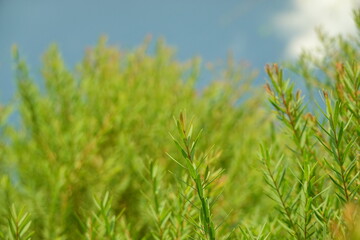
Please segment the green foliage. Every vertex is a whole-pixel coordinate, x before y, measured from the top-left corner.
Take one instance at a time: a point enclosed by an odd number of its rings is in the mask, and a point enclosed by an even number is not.
[[[270,78],[271,85],[266,85],[266,89],[269,95],[269,101],[274,107],[280,120],[284,125],[293,142],[293,146],[289,146],[290,152],[285,155],[277,156],[271,156],[268,150],[262,150],[262,157],[265,167],[266,182],[272,190],[271,198],[277,203],[281,217],[280,220],[290,236],[296,239],[311,239],[314,234],[316,238],[328,237],[332,230],[330,222],[334,219],[341,219],[341,209],[344,205],[356,202],[359,198],[359,189],[358,180],[359,172],[357,164],[359,157],[359,144],[357,130],[359,126],[353,112],[354,108],[349,106],[356,104],[357,96],[344,102],[335,97],[331,97],[327,91],[323,90],[324,110],[319,104],[319,111],[323,116],[315,116],[310,113],[304,113],[308,109],[303,104],[303,98],[298,90],[295,94],[289,81],[283,81],[283,71],[275,64],[271,67],[267,65],[266,70]],[[339,95],[347,95],[351,92],[359,92],[357,82],[359,78],[357,74],[360,65],[355,65],[351,68],[353,73],[347,77],[348,89],[337,90]],[[341,237],[348,240],[348,226],[337,223],[337,231],[341,231]],[[291,166],[291,178],[287,177],[287,169]],[[284,160],[285,156],[291,161],[285,165]],[[278,159],[276,165],[271,164],[272,159]],[[338,86],[333,86],[334,93]]]
[[[14,205],[12,205],[10,211],[10,216],[8,221],[9,229],[9,239],[16,240],[27,240],[31,239],[32,232],[29,231],[31,224],[30,215],[22,209],[17,213],[16,209],[15,209]]]
[[[191,223],[200,230],[198,235],[206,239],[215,240],[215,228],[211,208],[214,203],[210,203],[209,198],[206,193],[212,182],[219,178],[221,175],[222,171],[217,171],[212,175],[207,165],[204,174],[200,174],[200,169],[205,166],[202,166],[207,159],[208,154],[203,155],[198,161],[195,156],[198,141],[202,132],[198,133],[196,137],[193,137],[193,125],[186,126],[184,115],[181,112],[179,120],[175,120],[176,125],[182,144],[172,136],[175,143],[181,153],[184,160],[183,164],[171,157],[179,166],[185,169],[192,183],[188,183],[182,179],[181,181],[194,190],[200,203],[198,207],[187,198],[184,199],[188,201],[199,211],[199,220],[197,221],[191,218],[189,223]]]
[[[109,195],[109,192],[106,192],[102,200],[94,198],[94,203],[97,211],[92,212],[92,217],[88,218],[84,227],[84,239],[90,240],[91,239],[107,239],[111,240],[124,239],[128,239],[128,236],[126,234],[126,229],[122,229],[121,224],[120,226],[121,212],[118,216],[112,215],[112,208],[111,203],[112,201]]]
[[[278,118],[285,128],[283,129],[292,141],[287,143],[287,149],[280,150],[281,154],[274,154],[263,146],[261,157],[263,161],[265,178],[270,190],[269,195],[278,206],[279,220],[288,236],[297,239],[358,239],[360,235],[354,230],[360,226],[358,221],[359,179],[359,107],[359,73],[360,65],[356,61],[358,54],[358,47],[354,40],[346,40],[340,37],[331,39],[323,36],[325,58],[317,58],[304,54],[294,68],[304,78],[311,93],[315,89],[321,90],[322,103],[314,100],[308,104],[304,103],[305,98],[299,90],[295,92],[293,83],[284,80],[283,70],[279,68],[277,64],[265,67],[271,82],[265,86],[269,101],[274,108]],[[275,142],[272,147],[278,151],[279,147]],[[333,48],[337,49],[337,54],[331,54]],[[355,18],[359,17],[359,11],[355,11]],[[350,207],[352,213],[347,212]]]
[[[276,64],[265,66],[270,81],[265,85],[266,99],[262,90],[252,84],[254,73],[237,64],[231,58],[219,69],[214,69],[214,79],[203,88],[198,88],[202,65],[197,58],[184,62],[177,61],[174,52],[161,41],[157,42],[153,50],[148,40],[138,48],[128,52],[107,45],[102,37],[97,46],[86,51],[84,59],[72,70],[66,66],[56,46],[51,46],[43,57],[42,78],[34,81],[25,61],[21,58],[15,46],[13,50],[17,88],[16,100],[0,109],[0,239],[156,239],[161,240],[180,239],[360,239],[359,177],[360,135],[360,83],[359,42],[357,38],[330,37],[320,33],[323,47],[319,54],[313,55],[305,52],[296,64],[287,66],[304,80],[307,89],[297,90],[294,81],[287,80],[283,69]],[[14,126],[8,118],[12,113],[19,115],[20,125]],[[360,11],[354,11],[355,21],[360,28]],[[195,118],[186,121],[185,111]],[[14,206],[24,206],[25,210],[16,210]]]
[[[201,90],[197,88],[199,78],[200,60],[195,59],[182,63],[175,59],[173,50],[167,47],[160,41],[155,45],[155,52],[151,55],[148,42],[128,53],[106,45],[105,39],[101,39],[96,48],[87,50],[83,61],[76,66],[75,70],[68,69],[55,45],[45,53],[42,70],[43,82],[33,80],[26,64],[14,47],[15,70],[18,89],[16,102],[4,108],[0,154],[1,174],[4,180],[1,189],[0,202],[3,207],[13,203],[25,206],[32,215],[33,239],[124,239],[188,239],[188,235],[197,238],[201,231],[193,226],[189,219],[208,221],[210,215],[204,210],[201,215],[191,203],[199,200],[193,193],[192,188],[179,182],[178,177],[189,183],[191,178],[183,179],[185,172],[165,154],[170,153],[176,159],[182,160],[168,134],[175,129],[172,119],[182,108],[195,115],[197,126],[205,131],[216,130],[197,145],[197,153],[208,153],[210,168],[228,169],[227,173],[214,183],[214,194],[224,185],[243,177],[242,171],[247,171],[246,175],[251,181],[243,183],[240,189],[235,185],[224,189],[217,202],[219,207],[210,214],[216,225],[207,227],[205,236],[224,220],[232,209],[244,209],[240,212],[233,212],[228,218],[229,225],[223,223],[217,232],[221,236],[232,230],[245,214],[253,222],[262,217],[251,208],[246,208],[256,202],[261,202],[262,183],[252,163],[257,163],[256,150],[259,136],[267,129],[263,122],[266,118],[265,112],[257,107],[262,100],[250,85],[254,75],[229,59],[226,68],[215,75],[214,81]],[[14,127],[5,118],[11,106],[20,116],[21,124]],[[108,191],[113,202],[99,200],[93,201],[93,196],[99,196]],[[201,200],[208,205],[210,198],[204,195]],[[255,95],[251,100],[245,96],[251,92]],[[234,197],[235,192],[242,192],[243,197]],[[0,229],[6,229],[5,223],[0,225]],[[227,139],[223,139],[222,134],[227,134]],[[228,197],[235,199],[227,202]],[[244,136],[240,143],[239,136]],[[243,160],[246,155],[248,161]]]

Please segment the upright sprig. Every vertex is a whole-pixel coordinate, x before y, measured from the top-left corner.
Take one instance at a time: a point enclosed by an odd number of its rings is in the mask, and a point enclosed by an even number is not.
[[[345,109],[355,117],[352,118],[356,125],[360,125],[360,63],[356,62],[350,63],[348,62],[344,64],[342,63],[336,63],[337,75],[336,84],[335,88],[337,95],[338,100],[343,104]],[[355,129],[359,135],[360,134],[359,129]]]
[[[267,65],[265,69],[270,79],[270,84],[266,84],[265,88],[268,94],[268,100],[276,110],[278,118],[287,126],[290,131],[297,149],[293,149],[298,153],[301,161],[309,162],[313,157],[316,161],[316,157],[310,138],[309,125],[315,121],[315,117],[309,113],[305,114],[306,107],[303,102],[304,98],[302,95],[300,90],[294,92],[294,84],[284,80],[283,75],[283,71],[275,63],[272,67]]]
[[[22,209],[18,212],[17,211],[14,205],[12,205],[10,211],[10,216],[8,220],[9,228],[9,239],[14,240],[30,240],[33,233],[30,229],[31,223],[30,214]]]
[[[149,178],[148,182],[150,186],[152,191],[152,195],[149,199],[150,206],[149,207],[149,211],[154,220],[154,226],[151,232],[152,237],[158,240],[171,239],[170,236],[171,227],[170,222],[172,215],[172,210],[165,198],[163,196],[161,191],[165,189],[164,185],[161,185],[162,179],[162,172],[160,166],[159,167],[155,161],[150,161],[148,168],[149,174]]]
[[[350,154],[353,149],[357,139],[356,135],[347,140],[345,136],[350,134],[347,131],[353,117],[346,119],[342,116],[344,111],[344,105],[339,101],[332,102],[328,92],[324,91],[323,94],[326,107],[326,112],[323,113],[328,123],[328,128],[319,122],[318,124],[328,138],[326,139],[322,139],[318,138],[320,142],[329,153],[332,159],[324,159],[331,171],[333,173],[329,175],[332,181],[339,190],[337,194],[340,200],[344,203],[348,202],[354,198],[358,193],[359,186],[358,186],[356,181],[360,173],[359,171],[353,171],[355,170],[358,158],[357,155]]]
[[[188,177],[180,182],[178,186],[181,192],[182,197],[178,197],[178,194],[168,193],[172,185],[165,184],[164,171],[158,163],[153,160],[151,160],[148,165],[148,176],[146,179],[151,189],[151,195],[145,195],[148,200],[149,205],[147,207],[153,221],[150,232],[152,239],[163,240],[178,239],[176,240],[188,239],[192,231],[192,225],[187,223],[186,218],[193,218],[197,211],[191,205],[194,199],[192,189],[187,185],[182,185],[181,182],[187,182]]]
[[[119,230],[120,220],[122,213],[115,215],[112,212],[111,204],[112,200],[110,196],[109,192],[106,192],[102,199],[97,199],[99,198],[94,197],[94,203],[98,211],[92,213],[92,217],[88,219],[84,227],[85,228],[84,239],[89,240],[104,239],[113,240],[124,239],[128,239],[127,233],[126,229]]]
[[[297,194],[296,199],[300,199],[297,209],[298,214],[301,220],[298,220],[299,229],[301,230],[301,237],[296,237],[299,239],[308,239],[313,235],[315,231],[314,227],[316,223],[315,218],[314,204],[315,200],[321,196],[322,189],[317,186],[320,178],[317,175],[319,161],[318,161],[313,141],[311,136],[315,133],[316,119],[313,115],[309,113],[305,114],[306,106],[300,90],[294,92],[294,84],[284,80],[283,76],[283,72],[275,63],[271,68],[268,64],[265,69],[270,79],[270,84],[265,85],[269,101],[276,110],[277,115],[281,122],[287,127],[296,147],[290,149],[295,153],[296,163],[299,167],[300,176],[296,176],[296,171],[294,171],[297,182],[299,187],[294,189]]]
[[[280,213],[282,217],[281,222],[283,226],[289,234],[297,239],[302,239],[301,237],[300,228],[295,218],[297,204],[297,200],[291,202],[290,196],[292,189],[286,189],[286,182],[285,178],[286,172],[286,168],[283,161],[283,155],[279,157],[279,159],[274,167],[275,171],[270,168],[272,157],[269,150],[268,150],[261,146],[261,159],[264,165],[264,170],[263,170],[266,182],[270,188],[270,191],[266,194],[278,204],[277,208]]]
[[[178,165],[184,168],[192,181],[189,185],[196,193],[197,197],[200,202],[200,207],[195,206],[199,210],[200,220],[200,225],[194,221],[191,222],[200,229],[202,235],[205,235],[206,239],[212,240],[216,240],[216,229],[213,220],[211,209],[212,204],[206,191],[209,185],[221,175],[222,171],[219,171],[214,174],[210,173],[209,167],[206,167],[204,174],[200,174],[203,162],[206,160],[207,156],[205,155],[198,160],[196,156],[196,147],[201,134],[201,130],[194,139],[193,134],[193,124],[187,124],[184,116],[181,112],[179,119],[175,119],[175,122],[181,141],[178,141],[175,137],[171,135],[175,143],[182,154],[183,160],[179,161],[170,156]]]

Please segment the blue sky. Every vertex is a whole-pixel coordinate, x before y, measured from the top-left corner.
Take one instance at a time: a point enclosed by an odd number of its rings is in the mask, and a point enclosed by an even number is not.
[[[86,47],[95,45],[99,37],[104,34],[109,37],[109,43],[117,45],[124,49],[131,49],[141,44],[147,35],[151,34],[153,38],[164,37],[169,45],[177,48],[177,55],[180,60],[185,60],[195,56],[201,56],[205,62],[214,62],[225,59],[228,52],[232,51],[236,59],[248,61],[252,67],[262,70],[265,63],[294,58],[303,47],[312,47],[316,43],[313,28],[319,25],[325,25],[329,22],[329,32],[335,34],[342,31],[346,33],[354,31],[351,22],[350,11],[357,1],[345,0],[319,0],[315,1],[305,0],[282,1],[278,0],[229,0],[223,1],[207,0],[183,1],[167,0],[154,0],[150,1],[140,0],[127,1],[117,0],[30,0],[0,0],[0,102],[7,102],[13,97],[15,86],[12,73],[12,62],[10,54],[11,45],[15,43],[19,46],[21,55],[25,57],[30,65],[33,75],[39,74],[41,55],[51,43],[56,42],[59,46],[68,66],[71,67],[80,60]],[[264,76],[260,75],[259,81],[264,80]]]

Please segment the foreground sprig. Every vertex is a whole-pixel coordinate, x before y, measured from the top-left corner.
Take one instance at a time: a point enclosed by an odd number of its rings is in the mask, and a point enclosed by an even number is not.
[[[194,223],[201,231],[201,233],[205,235],[207,239],[214,240],[216,239],[216,229],[214,225],[210,200],[206,190],[213,181],[219,178],[222,172],[222,171],[215,172],[215,176],[210,173],[209,167],[205,167],[205,173],[201,175],[201,168],[204,168],[203,163],[207,159],[207,155],[205,155],[198,160],[196,156],[196,149],[202,130],[194,138],[193,133],[193,123],[187,124],[183,113],[180,113],[179,119],[175,119],[175,123],[181,140],[179,141],[173,136],[171,135],[183,158],[183,160],[179,161],[172,157],[171,158],[180,166],[186,170],[192,181],[192,183],[185,183],[192,187],[196,193],[201,206],[197,207],[200,212],[200,224]]]
[[[268,94],[268,100],[276,110],[276,114],[281,123],[285,126],[293,142],[294,147],[288,146],[292,152],[293,156],[296,160],[292,165],[299,167],[291,173],[298,179],[290,184],[295,187],[285,190],[289,193],[281,193],[279,188],[285,175],[285,169],[281,170],[281,179],[278,183],[273,179],[268,162],[270,160],[264,160],[266,168],[265,175],[269,176],[267,182],[270,186],[276,190],[278,197],[281,201],[278,202],[282,209],[282,213],[286,216],[288,225],[295,234],[297,239],[309,239],[315,232],[315,227],[319,227],[319,222],[315,220],[315,213],[316,199],[320,197],[322,189],[318,187],[317,182],[321,179],[318,174],[319,170],[317,166],[319,163],[312,136],[315,134],[314,127],[316,118],[310,113],[304,113],[307,109],[302,95],[300,90],[294,91],[294,84],[288,80],[284,80],[283,71],[276,63],[271,66],[267,65],[265,69],[270,79],[270,84],[266,84],[265,87]],[[292,200],[291,207],[284,207],[285,201],[282,201],[283,195]],[[292,211],[294,211],[295,217],[292,221],[290,217]],[[278,171],[284,167],[277,164],[276,171]],[[263,154],[263,159],[268,159],[268,154]]]
[[[359,77],[358,64],[353,64],[351,69],[347,63],[346,71],[343,64],[337,64],[338,77],[337,83],[332,90],[335,94],[331,95],[324,90],[322,95],[326,110],[318,104],[318,110],[321,114],[315,116],[310,113],[305,113],[309,108],[303,103],[304,99],[299,90],[294,94],[294,83],[284,80],[282,69],[275,65],[265,67],[271,83],[265,86],[270,102],[275,109],[278,117],[285,126],[293,140],[295,147],[290,147],[293,159],[289,158],[288,165],[299,167],[291,170],[292,175],[295,176],[296,181],[288,179],[287,184],[293,187],[284,186],[286,181],[286,167],[278,164],[271,170],[268,151],[262,149],[262,156],[265,167],[266,181],[277,197],[272,197],[280,207],[280,213],[286,220],[285,229],[297,239],[311,239],[314,234],[318,237],[324,237],[324,233],[329,232],[331,219],[337,222],[342,218],[340,210],[337,206],[343,207],[347,203],[358,199],[359,186],[358,182],[359,172],[357,167],[359,146],[358,141],[358,132],[356,103],[359,86],[358,82]],[[350,228],[345,224],[337,224],[337,228],[346,233]],[[334,190],[338,198],[330,197]],[[332,213],[325,209],[333,209]],[[321,144],[325,151],[320,148]],[[334,185],[329,184],[330,180]]]
[[[17,211],[14,205],[12,205],[10,211],[10,216],[8,220],[9,224],[9,231],[10,229],[9,239],[14,240],[31,240],[31,235],[32,237],[33,233],[30,228],[32,223],[31,221],[30,214],[22,209],[19,211]]]

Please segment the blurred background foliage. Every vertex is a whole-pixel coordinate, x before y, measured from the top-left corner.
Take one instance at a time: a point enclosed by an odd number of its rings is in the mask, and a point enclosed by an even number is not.
[[[143,195],[149,195],[149,188],[146,184],[146,169],[151,160],[155,160],[162,170],[164,190],[172,198],[176,198],[177,191],[174,182],[174,177],[167,171],[178,172],[177,167],[165,153],[176,153],[169,134],[174,129],[173,116],[184,110],[195,117],[196,127],[204,130],[206,136],[199,144],[200,149],[206,150],[213,146],[211,154],[219,156],[213,165],[227,170],[220,183],[227,186],[218,204],[217,216],[220,220],[232,209],[242,209],[231,214],[230,221],[235,226],[240,218],[257,221],[267,209],[267,200],[262,196],[260,171],[257,167],[257,149],[261,137],[266,139],[266,129],[269,124],[269,117],[262,106],[263,98],[260,90],[250,86],[256,74],[229,59],[226,66],[218,71],[213,82],[202,89],[197,89],[200,59],[196,58],[185,62],[178,62],[172,49],[167,47],[160,39],[157,43],[154,55],[148,54],[148,41],[132,52],[124,52],[106,45],[106,38],[101,38],[97,46],[86,51],[83,61],[77,65],[75,71],[70,71],[63,61],[57,47],[53,44],[43,56],[43,87],[34,84],[26,64],[20,57],[16,48],[13,49],[16,66],[16,78],[18,86],[18,96],[16,104],[2,108],[2,142],[1,146],[3,185],[1,199],[4,205],[14,202],[32,212],[33,228],[42,230],[34,235],[45,239],[70,238],[76,239],[74,230],[80,227],[80,221],[94,208],[93,195],[100,196],[109,190],[113,198],[113,208],[115,212],[124,211],[124,216],[136,233],[134,238],[145,236],[152,224],[146,212],[148,204]],[[6,118],[11,107],[17,109],[21,115],[21,124],[17,129],[7,123]],[[253,203],[265,207],[261,210],[252,208]]]

